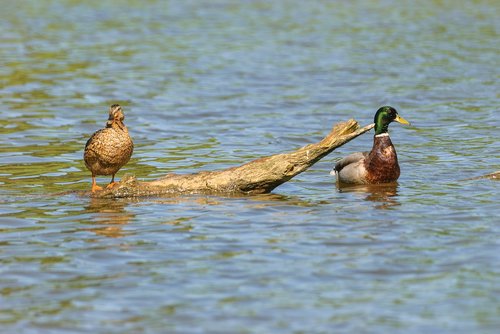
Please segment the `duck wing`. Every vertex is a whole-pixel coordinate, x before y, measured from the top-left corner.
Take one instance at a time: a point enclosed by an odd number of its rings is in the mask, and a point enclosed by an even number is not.
[[[337,162],[332,172],[336,172],[337,173],[339,172],[347,166],[353,164],[357,163],[362,160],[368,157],[369,152],[357,152],[349,155]]]

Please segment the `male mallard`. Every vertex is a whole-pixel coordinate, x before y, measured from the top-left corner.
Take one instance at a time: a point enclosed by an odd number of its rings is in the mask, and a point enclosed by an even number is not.
[[[111,181],[107,188],[113,187],[115,183],[114,179],[116,172],[129,161],[133,151],[133,143],[126,127],[123,122],[124,116],[121,106],[117,104],[112,104],[109,110],[109,117],[105,128],[97,131],[90,138],[85,145],[84,156],[85,165],[92,172],[92,192],[103,189],[96,184],[95,175],[112,175]]]
[[[373,146],[371,152],[359,152],[349,155],[338,162],[335,166],[331,173],[337,176],[337,182],[349,184],[374,184],[394,182],[400,177],[400,168],[398,163],[396,151],[392,143],[388,133],[388,126],[393,121],[408,125],[411,124],[400,116],[394,107],[384,106],[377,110],[374,118],[375,128],[375,132]]]

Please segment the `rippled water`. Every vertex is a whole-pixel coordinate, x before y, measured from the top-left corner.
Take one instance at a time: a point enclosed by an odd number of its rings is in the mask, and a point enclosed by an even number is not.
[[[247,2],[227,1],[56,1],[5,2],[0,13],[0,128],[0,332],[154,333],[389,333],[494,333],[500,327],[500,213],[498,180],[464,180],[500,169],[498,89],[500,8],[497,1],[317,1]],[[377,108],[387,103],[397,108],[412,126],[391,125],[391,135],[398,151],[402,174],[397,187],[337,189],[328,173],[335,160],[351,152],[370,149],[373,136],[369,133],[345,145],[304,173],[267,195],[244,197],[189,196],[120,200],[95,200],[77,194],[90,188],[90,176],[81,159],[87,137],[104,125],[110,103],[122,104],[135,146],[133,160],[118,174],[133,173],[145,181],[173,172],[185,173],[233,166],[266,155],[287,151],[320,140],[334,123],[354,117],[363,125],[370,123]]]

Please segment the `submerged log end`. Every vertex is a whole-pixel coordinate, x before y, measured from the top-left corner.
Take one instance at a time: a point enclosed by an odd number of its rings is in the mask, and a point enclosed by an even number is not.
[[[496,180],[500,180],[500,171],[498,171],[488,174],[479,176],[466,179],[467,180],[474,180],[487,179]]]

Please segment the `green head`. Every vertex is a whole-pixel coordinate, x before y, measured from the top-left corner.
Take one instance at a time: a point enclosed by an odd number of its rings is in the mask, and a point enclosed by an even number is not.
[[[388,106],[384,106],[379,108],[376,113],[374,118],[375,128],[375,135],[381,134],[383,133],[387,133],[389,124],[394,121],[398,122],[402,124],[409,125],[410,123],[399,115],[396,109],[392,107]]]

